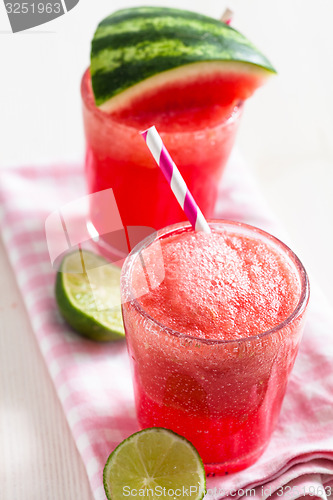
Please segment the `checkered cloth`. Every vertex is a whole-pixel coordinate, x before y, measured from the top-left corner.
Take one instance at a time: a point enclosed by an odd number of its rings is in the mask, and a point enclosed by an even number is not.
[[[56,389],[77,446],[86,467],[95,500],[106,500],[102,483],[102,471],[108,455],[119,442],[138,429],[135,413],[129,363],[124,343],[101,345],[79,337],[67,327],[59,315],[54,298],[55,271],[51,265],[45,237],[44,224],[49,214],[69,202],[85,194],[83,168],[72,166],[47,167],[4,169],[0,170],[0,193],[2,220],[2,236],[38,342]],[[331,485],[333,489],[333,319],[324,299],[312,284],[310,307],[307,323],[299,354],[291,376],[279,421],[268,448],[258,462],[247,469],[229,476],[208,478],[209,495],[215,498],[250,496],[257,499],[274,498],[292,499],[302,497],[327,499]],[[288,242],[266,207],[246,167],[236,156],[229,163],[223,179],[217,209],[217,217],[242,221],[261,227]]]

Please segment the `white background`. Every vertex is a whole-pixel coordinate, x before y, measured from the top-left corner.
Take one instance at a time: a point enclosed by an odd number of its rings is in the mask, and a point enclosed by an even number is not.
[[[251,39],[272,61],[279,73],[247,103],[237,145],[256,177],[274,212],[279,216],[288,232],[294,248],[304,262],[312,279],[318,282],[332,304],[333,300],[333,119],[333,3],[328,0],[235,0],[223,1],[166,0],[142,3],[192,9],[218,18],[227,6],[235,12],[233,25]],[[3,4],[0,5],[0,167],[27,164],[82,161],[84,148],[79,89],[81,75],[89,63],[90,40],[97,24],[106,15],[119,8],[141,5],[141,1],[124,2],[108,0],[80,0],[79,4],[67,14],[45,25],[26,32],[12,34]],[[0,496],[2,500],[21,498],[40,500],[91,500],[91,495],[82,465],[32,334],[4,252],[0,248],[0,368],[2,375],[0,391]]]

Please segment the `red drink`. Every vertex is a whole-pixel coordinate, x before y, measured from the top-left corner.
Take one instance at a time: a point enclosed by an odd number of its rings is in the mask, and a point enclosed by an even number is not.
[[[116,116],[105,113],[96,107],[91,87],[89,71],[87,70],[82,79],[81,89],[86,140],[86,173],[89,192],[95,193],[112,187],[124,226],[148,226],[156,229],[185,219],[184,214],[174,197],[162,173],[156,165],[139,133],[150,125],[156,125],[168,150],[179,168],[192,194],[206,217],[212,217],[217,195],[217,186],[233,145],[241,113],[241,106],[228,109],[218,106],[212,106],[175,113],[139,113],[134,116]],[[91,219],[99,234],[103,234],[103,228],[106,224],[99,206],[92,200]],[[198,90],[198,100],[202,90],[201,86]]]
[[[212,224],[213,234],[194,233],[188,225],[179,224],[159,231],[157,238],[149,237],[134,250],[125,262],[121,279],[124,323],[132,366],[138,419],[141,427],[159,426],[169,428],[189,439],[197,448],[205,464],[207,472],[223,473],[236,471],[252,464],[263,452],[274,428],[285,392],[289,373],[293,366],[301,336],[309,290],[306,272],[298,259],[288,247],[267,233],[247,225],[224,221],[217,221]]]

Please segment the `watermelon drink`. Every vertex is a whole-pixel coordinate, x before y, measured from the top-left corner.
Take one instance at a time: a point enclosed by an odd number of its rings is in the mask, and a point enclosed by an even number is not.
[[[147,238],[135,248],[125,261],[121,281],[124,325],[133,372],[133,379],[138,420],[142,428],[154,426],[169,428],[190,440],[199,451],[208,473],[231,473],[249,466],[257,460],[267,445],[277,420],[286,388],[288,377],[294,363],[302,332],[309,293],[307,275],[300,261],[290,249],[268,233],[248,225],[227,221],[210,222],[212,233],[194,232],[189,224],[175,224]]]
[[[124,226],[146,226],[157,229],[186,219],[182,210],[172,194],[169,187],[148,151],[139,133],[153,123],[157,126],[164,142],[177,165],[181,168],[182,175],[206,217],[212,217],[217,195],[218,183],[233,146],[242,111],[241,103],[228,109],[218,107],[210,110],[206,109],[187,111],[186,116],[176,112],[160,113],[153,118],[143,113],[122,117],[106,113],[95,106],[89,71],[86,71],[82,81],[81,90],[83,101],[83,112],[86,141],[86,175],[89,193],[95,193],[112,187]],[[104,235],[103,227],[108,227],[99,206],[94,204],[98,203],[98,198],[92,198],[91,219],[99,234]],[[193,100],[200,98],[195,96],[202,91],[200,86],[196,91],[192,91]]]
[[[212,217],[217,195],[217,187],[234,142],[244,103],[275,71],[268,59],[243,35],[225,23],[199,13],[171,8],[150,6],[124,9],[115,12],[101,21],[97,27],[92,41],[90,67],[83,76],[81,87],[86,144],[86,173],[89,192],[93,193],[112,188],[124,226],[147,226],[156,229],[186,219],[140,137],[139,132],[155,125],[205,217]],[[98,233],[102,236],[107,225],[105,217],[109,217],[93,196],[91,203],[91,221]]]

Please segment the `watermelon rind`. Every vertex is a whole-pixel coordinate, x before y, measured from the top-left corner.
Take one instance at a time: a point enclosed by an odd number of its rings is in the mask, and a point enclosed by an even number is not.
[[[131,92],[115,102],[111,102],[117,96],[145,81],[146,88],[159,84],[165,78],[169,81],[181,79],[184,70],[192,74],[196,72],[222,72],[255,73],[263,79],[276,71],[267,58],[243,35],[225,23],[198,13],[171,8],[155,7],[140,7],[119,10],[106,18],[98,25],[92,41],[90,73],[96,105],[109,111],[117,107],[122,100],[126,101],[131,96]]]

